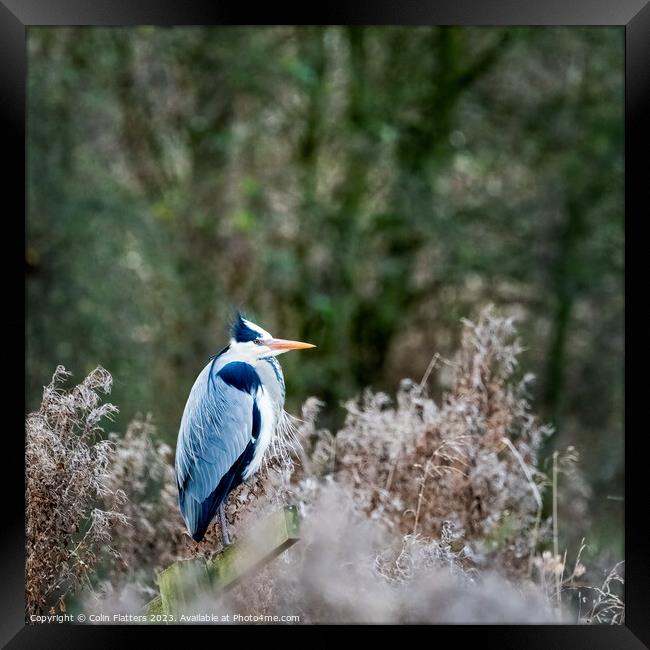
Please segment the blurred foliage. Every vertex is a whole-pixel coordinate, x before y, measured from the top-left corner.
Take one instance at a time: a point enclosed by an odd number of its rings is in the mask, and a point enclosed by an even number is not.
[[[230,306],[240,306],[275,335],[316,342],[318,351],[283,356],[290,410],[312,394],[327,401],[326,421],[340,422],[339,402],[366,386],[393,391],[402,377],[421,378],[434,352],[444,355],[457,348],[458,322],[489,301],[517,318],[528,349],[521,363],[537,374],[536,409],[558,429],[551,444],[581,448],[604,544],[621,544],[622,502],[623,477],[623,30],[618,28],[291,28],[28,28],[27,407],[33,411],[54,368],[61,363],[81,376],[100,363],[112,371],[122,426],[138,411],[152,411],[163,439],[173,444],[189,387],[209,356],[223,347]]]

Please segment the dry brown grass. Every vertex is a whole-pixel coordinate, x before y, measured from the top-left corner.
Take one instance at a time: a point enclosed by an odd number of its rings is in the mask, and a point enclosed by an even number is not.
[[[109,579],[101,582],[99,586],[100,592],[111,592],[127,584],[141,584],[144,596],[153,592],[145,588],[150,585],[150,578],[176,559],[178,549],[185,541],[184,525],[177,506],[177,497],[172,450],[168,445],[156,443],[155,427],[150,415],[146,417],[136,417],[129,425],[123,438],[113,433],[110,437],[114,445],[106,483],[112,492],[121,491],[126,497],[121,509],[126,518],[116,524],[113,531],[114,541],[107,568]]]
[[[427,381],[404,380],[395,398],[369,391],[345,404],[346,420],[336,435],[317,426],[321,403],[313,397],[305,402],[300,420],[286,420],[286,439],[301,441],[292,459],[280,450],[253,481],[238,488],[228,500],[227,513],[236,536],[267,512],[289,502],[298,504],[304,520],[301,542],[225,596],[198,595],[195,610],[267,614],[299,614],[302,622],[571,622],[619,623],[623,621],[622,576],[618,564],[599,587],[589,586],[581,548],[572,566],[559,551],[558,518],[541,518],[542,496],[551,489],[554,503],[562,497],[556,484],[581,485],[575,449],[556,456],[551,478],[538,470],[540,445],[550,430],[533,415],[528,397],[529,375],[518,378],[519,344],[513,322],[487,308],[475,322],[465,321],[461,350],[451,361],[434,357],[426,376],[443,366],[452,375],[451,389],[437,402],[427,392]],[[186,534],[177,508],[171,449],[157,443],[153,420],[137,418],[122,437],[90,444],[86,430],[97,432],[98,415],[110,415],[112,406],[100,413],[94,387],[110,387],[104,370],[67,394],[54,391],[58,371],[39,411],[27,420],[31,444],[31,549],[43,551],[31,560],[32,598],[51,598],[48,573],[69,576],[67,592],[79,588],[86,577],[97,564],[96,535],[104,542],[102,577],[91,580],[94,609],[132,608],[150,598],[156,571],[174,560],[221,550],[220,532],[215,521],[201,544],[194,544]],[[99,504],[98,527],[74,538],[83,540],[79,549],[96,549],[79,565],[64,531],[91,517],[91,503]],[[75,493],[76,469],[84,458],[89,492]]]
[[[90,584],[100,551],[110,545],[112,528],[119,522],[124,523],[124,514],[119,510],[125,501],[122,490],[111,488],[108,471],[112,448],[110,441],[100,439],[104,430],[98,425],[102,419],[111,417],[118,409],[110,403],[101,404],[101,395],[111,392],[111,374],[99,366],[78,385],[69,390],[62,389],[60,385],[70,374],[60,365],[56,370],[50,384],[44,388],[40,410],[29,415],[26,422],[26,588],[27,614],[36,614],[55,609],[65,610],[65,599],[68,594]],[[96,507],[100,500],[112,504],[107,510]]]
[[[407,380],[403,382],[394,405],[386,395],[366,393],[361,401],[347,403],[348,416],[344,428],[336,437],[337,481],[349,486],[357,500],[371,517],[381,519],[398,534],[417,534],[434,539],[439,536],[445,522],[452,522],[472,547],[474,562],[520,574],[527,572],[531,548],[530,531],[534,527],[545,477],[536,470],[539,446],[550,428],[540,425],[531,412],[526,393],[529,376],[520,381],[513,381],[520,349],[511,320],[500,318],[489,309],[482,313],[477,323],[465,322],[462,347],[456,359],[449,363],[453,374],[453,387],[437,405],[428,395],[424,384]]]

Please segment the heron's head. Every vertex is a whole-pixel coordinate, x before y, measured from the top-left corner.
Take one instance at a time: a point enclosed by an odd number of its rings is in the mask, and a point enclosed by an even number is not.
[[[242,314],[237,313],[231,327],[230,349],[235,350],[244,358],[254,361],[259,359],[277,356],[290,350],[308,349],[316,347],[315,345],[298,341],[275,338],[268,332],[259,326],[244,318]]]

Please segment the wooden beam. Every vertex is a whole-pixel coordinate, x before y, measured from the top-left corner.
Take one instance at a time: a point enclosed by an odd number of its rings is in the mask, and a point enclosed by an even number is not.
[[[195,597],[206,590],[209,586],[209,579],[206,569],[206,562],[201,559],[194,559],[174,563],[160,573],[158,580],[163,612],[167,613],[185,611]]]
[[[174,613],[186,610],[196,596],[207,591],[215,593],[233,587],[242,579],[269,562],[299,540],[300,524],[297,507],[292,505],[275,512],[256,525],[239,540],[224,549],[210,560],[196,559],[175,562],[159,574],[158,584],[161,593],[144,607],[148,614]]]
[[[296,542],[299,537],[299,525],[298,514],[296,506],[287,506],[282,510],[274,513],[252,529],[242,540],[227,547],[207,563],[207,569],[213,589],[220,590],[232,587],[243,578],[273,559]]]

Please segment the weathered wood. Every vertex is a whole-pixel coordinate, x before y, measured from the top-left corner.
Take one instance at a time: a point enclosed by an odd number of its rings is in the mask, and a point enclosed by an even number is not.
[[[153,599],[145,605],[145,613],[153,615],[158,614],[163,614],[164,610],[162,600],[159,594]]]
[[[258,568],[269,562],[295,543],[299,537],[299,518],[296,506],[287,506],[281,511],[274,513],[252,529],[242,540],[227,547],[207,563],[207,569],[213,589],[220,590],[234,586],[237,582]]]
[[[287,549],[299,539],[300,523],[296,506],[286,506],[281,510],[273,513],[251,529],[239,540],[227,547],[208,561],[201,559],[184,560],[176,562],[160,573],[158,579],[160,594],[145,606],[145,611],[149,614],[161,614],[177,612],[185,609],[199,593],[209,591],[215,593],[232,587],[247,575],[269,562]]]
[[[158,582],[162,603],[163,612],[173,612],[185,610],[196,594],[204,590],[209,583],[209,577],[207,573],[205,560],[199,559],[175,562],[159,574]]]

